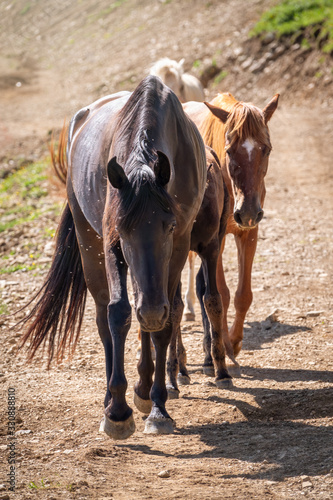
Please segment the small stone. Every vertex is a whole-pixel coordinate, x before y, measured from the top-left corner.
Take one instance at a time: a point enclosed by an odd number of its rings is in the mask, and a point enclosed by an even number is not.
[[[55,244],[54,241],[50,241],[45,245],[44,250],[44,254],[47,255],[52,256],[54,252],[55,248]]]
[[[324,313],[324,311],[310,311],[306,313],[306,317],[317,317]]]
[[[312,481],[302,481],[302,488],[308,488],[313,486],[311,482]]]
[[[22,430],[24,429],[17,431],[15,433],[16,436],[30,434],[32,433],[32,430],[26,429],[28,430]]]
[[[268,44],[272,42],[275,38],[275,36],[273,32],[267,32],[262,40],[263,44],[267,45]]]
[[[170,472],[167,470],[162,470],[164,471],[160,471],[158,474],[158,477],[165,478],[169,478],[170,476]]]
[[[6,489],[6,485],[4,484],[0,484],[0,491],[2,491]]]
[[[278,315],[280,311],[278,308],[276,308],[268,315],[265,321],[276,322],[278,321]]]

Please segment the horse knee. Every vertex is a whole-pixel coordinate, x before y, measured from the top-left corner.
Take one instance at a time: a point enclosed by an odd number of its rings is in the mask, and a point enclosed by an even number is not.
[[[204,299],[204,304],[206,309],[209,316],[217,317],[221,315],[223,310],[222,301],[220,294],[205,294]]]
[[[129,304],[117,302],[118,303],[112,303],[108,305],[108,317],[109,325],[113,327],[114,330],[118,332],[122,332],[126,334],[129,330],[131,321],[131,308]]]
[[[248,291],[247,293],[240,293],[236,292],[234,300],[234,305],[237,312],[241,313],[246,314],[251,305],[253,299],[253,295],[252,291]]]

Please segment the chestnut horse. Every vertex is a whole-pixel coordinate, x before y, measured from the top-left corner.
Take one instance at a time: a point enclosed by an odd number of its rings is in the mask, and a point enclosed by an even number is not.
[[[125,92],[106,97],[79,111],[71,121],[67,147],[67,203],[59,227],[53,262],[45,283],[37,296],[38,301],[24,322],[28,326],[21,343],[30,341],[29,352],[31,359],[39,346],[48,346],[49,364],[54,356],[61,359],[67,346],[74,348],[78,338],[83,315],[87,288],[93,296],[96,306],[96,322],[105,352],[107,383],[104,418],[100,427],[113,439],[125,439],[134,432],[135,427],[132,411],[125,399],[127,384],[124,369],[124,350],[126,337],[131,324],[131,308],[128,297],[127,276],[129,269],[134,290],[136,315],[142,330],[142,354],[138,364],[139,380],[135,387],[135,402],[140,409],[152,407],[145,425],[145,432],[157,434],[173,432],[174,424],[165,407],[167,392],[165,381],[166,355],[171,336],[174,297],[189,250],[192,227],[204,195],[207,174],[204,143],[196,127],[185,114],[177,97],[160,79],[150,76],[141,82],[132,94]],[[154,365],[151,358],[150,335],[153,341],[156,353],[156,368],[153,382]]]
[[[190,102],[183,105],[184,110],[197,125],[205,143],[215,150],[221,163],[224,180],[227,186],[230,199],[230,206],[226,232],[234,235],[238,256],[238,285],[234,300],[235,312],[235,320],[229,331],[229,336],[235,356],[239,354],[242,345],[244,320],[252,301],[251,278],[252,266],[257,244],[258,234],[258,225],[263,217],[263,207],[265,196],[265,184],[264,179],[267,172],[269,156],[272,149],[268,127],[268,123],[277,107],[279,95],[275,95],[263,110],[249,103],[238,101],[229,93],[220,94],[209,103]],[[217,277],[218,288],[222,296],[223,306],[223,327],[228,332],[227,313],[230,301],[230,294],[226,283],[223,269],[222,258],[218,258]],[[224,237],[221,248],[221,256],[225,245]]]

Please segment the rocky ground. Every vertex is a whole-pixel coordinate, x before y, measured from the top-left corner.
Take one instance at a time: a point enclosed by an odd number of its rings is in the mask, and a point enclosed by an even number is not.
[[[64,116],[97,97],[99,93],[133,87],[149,62],[162,55],[204,61],[222,47],[227,62],[228,51],[239,48],[229,68],[243,66],[237,79],[231,71],[217,90],[231,90],[237,96],[261,106],[278,90],[283,94],[270,126],[273,148],[267,180],[267,197],[253,273],[254,300],[246,321],[244,346],[239,358],[243,373],[230,391],[221,391],[201,372],[202,350],[202,328],[197,304],[195,321],[182,324],[192,384],[182,389],[180,399],[167,402],[167,408],[177,424],[174,435],[156,437],[145,435],[143,417],[135,410],[136,433],[125,442],[115,443],[99,431],[105,388],[104,357],[96,329],[93,304],[89,298],[79,346],[73,358],[47,371],[43,363],[26,366],[23,354],[15,355],[20,332],[10,330],[15,318],[0,315],[2,354],[0,361],[1,413],[0,442],[1,457],[0,498],[91,499],[153,498],[174,499],[230,498],[329,499],[332,493],[332,370],[332,175],[330,167],[333,154],[331,93],[330,68],[325,62],[321,84],[311,88],[322,77],[297,73],[295,66],[297,47],[268,62],[271,70],[247,69],[245,62],[252,57],[250,66],[266,57],[268,44],[248,54],[250,43],[245,40],[246,31],[269,1],[239,2],[220,2],[190,2],[191,10],[187,18],[177,2],[144,2],[128,2],[98,19],[114,19],[114,25],[84,23],[65,0],[53,5],[53,25],[47,24],[47,9],[41,10],[35,1],[23,15],[24,2],[4,2],[1,6],[3,18],[14,12],[7,26],[6,58],[1,59],[3,75],[16,75],[16,83],[2,87],[0,98],[3,114],[1,144],[3,153],[2,172],[21,166],[19,162],[42,157],[50,128],[60,128]],[[27,303],[42,283],[52,255],[52,237],[63,201],[60,187],[48,182],[49,196],[34,203],[42,210],[38,219],[0,233],[1,269],[17,264],[33,270],[0,274],[0,300],[11,313]],[[8,491],[9,458],[8,419],[8,389],[15,389],[15,457],[16,493]],[[136,348],[137,324],[134,318],[126,347],[126,372],[128,379],[128,401],[132,401],[136,370]],[[237,267],[234,244],[230,237],[224,256],[228,283],[235,291]],[[169,54],[162,53],[160,42],[149,43],[161,30]],[[98,14],[90,1],[77,4],[89,16]],[[115,35],[106,36],[116,24],[124,42],[116,46]],[[314,52],[305,55],[306,65],[319,64]],[[106,71],[104,44],[109,44],[110,61]],[[17,25],[26,27],[26,38],[23,44]],[[212,79],[207,92],[212,96],[217,89]],[[81,65],[71,47],[81,50]],[[101,66],[105,69],[107,84],[102,85]],[[217,65],[224,64],[217,53]],[[28,26],[22,21],[30,15]],[[96,50],[88,50],[93,41]],[[177,25],[171,19],[182,19]],[[22,79],[22,87],[15,86]]]

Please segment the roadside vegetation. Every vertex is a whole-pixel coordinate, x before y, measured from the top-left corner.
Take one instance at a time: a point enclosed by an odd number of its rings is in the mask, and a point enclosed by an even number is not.
[[[326,53],[333,54],[333,0],[284,0],[263,14],[251,33],[251,36],[258,36],[265,37],[268,33],[272,33],[277,37],[288,37],[294,42],[300,43],[306,47],[314,46]]]
[[[43,240],[45,245],[54,235],[55,220],[61,209],[61,205],[50,198],[48,190],[50,186],[49,171],[49,158],[40,161],[23,166],[0,180],[0,275],[14,273],[18,271],[31,271],[43,267],[45,263],[39,264],[39,260],[42,255],[37,249]],[[44,220],[40,227],[32,231],[30,222],[40,218]],[[0,307],[0,313],[4,312]]]

